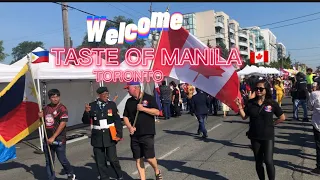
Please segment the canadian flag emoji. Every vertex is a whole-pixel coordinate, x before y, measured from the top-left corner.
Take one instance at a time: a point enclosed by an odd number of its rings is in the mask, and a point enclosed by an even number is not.
[[[250,52],[250,63],[253,64],[264,62],[269,62],[269,55],[268,51],[261,51],[257,52]]]

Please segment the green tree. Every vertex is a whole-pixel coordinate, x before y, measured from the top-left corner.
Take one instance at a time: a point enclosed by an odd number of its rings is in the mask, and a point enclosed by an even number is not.
[[[5,50],[3,46],[3,41],[0,41],[0,62],[1,62],[9,55],[5,53],[4,50]]]
[[[288,69],[292,68],[292,62],[290,56],[289,54],[289,56],[281,58],[277,61],[276,62],[272,62],[270,63],[270,67],[277,68],[281,68]]]
[[[29,53],[31,52],[38,47],[44,48],[44,43],[40,41],[32,42],[34,41],[26,41],[19,43],[17,46],[12,49],[12,55],[14,60],[10,63],[12,64],[21,59]]]
[[[88,37],[87,33],[84,37],[81,45],[77,47],[78,50],[85,47],[86,48],[93,48],[98,47],[109,48],[111,47],[120,49],[120,56],[121,60],[124,60],[125,52],[130,48],[134,47],[140,49],[138,48],[142,48],[146,45],[145,43],[145,39],[141,39],[137,38],[135,43],[131,44],[129,44],[125,42],[122,44],[111,45],[107,45],[105,42],[105,32],[102,37],[101,42],[97,43],[95,42],[88,42]],[[118,24],[113,23],[109,21],[107,21],[105,28],[106,30],[110,28],[114,28],[119,29],[120,22],[126,22],[126,26],[128,24],[134,23],[134,21],[132,19],[124,17],[125,16],[118,16],[114,17],[113,21],[117,22]]]
[[[217,48],[220,48],[220,52],[221,56],[225,59],[228,59],[229,53],[228,49],[227,49],[225,44],[221,41],[218,41],[217,44]]]

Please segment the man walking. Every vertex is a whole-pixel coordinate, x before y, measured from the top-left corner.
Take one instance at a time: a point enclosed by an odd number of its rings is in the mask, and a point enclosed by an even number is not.
[[[166,81],[163,81],[159,88],[160,90],[160,98],[161,100],[164,113],[165,120],[166,119],[170,119],[171,115],[170,109],[171,101],[171,91],[170,87],[166,85]]]
[[[66,157],[66,124],[68,121],[68,113],[67,109],[60,101],[60,91],[57,89],[52,89],[48,91],[48,96],[51,103],[44,107],[43,111],[39,112],[39,116],[40,118],[44,117],[45,122],[45,126],[48,138],[48,141],[44,143],[43,147],[46,161],[46,167],[48,178],[50,180],[55,180],[55,172],[51,169],[51,165],[48,147],[47,146],[47,142],[49,145],[52,157],[53,163],[54,165],[55,157],[56,153],[57,157],[68,176],[68,180],[75,180],[76,178],[75,174],[73,173],[73,169],[70,164],[70,163]]]
[[[207,138],[208,137],[206,128],[205,127],[205,120],[207,119],[210,103],[209,99],[206,94],[202,91],[200,89],[196,88],[197,94],[193,96],[191,100],[192,104],[192,108],[193,112],[196,116],[199,122],[199,125],[197,133],[199,136],[202,132],[202,137],[205,138]]]
[[[93,147],[93,149],[95,160],[101,180],[108,180],[111,178],[108,174],[107,159],[110,163],[112,168],[115,172],[118,180],[123,179],[123,175],[118,157],[117,156],[116,144],[122,137],[122,125],[121,121],[116,104],[112,101],[108,100],[109,94],[107,87],[99,87],[96,91],[99,97],[96,101],[86,104],[84,114],[83,112],[82,122],[85,124],[89,124],[93,125],[92,128],[91,144]]]
[[[296,79],[297,81],[295,86],[296,88],[296,98],[294,101],[294,118],[295,120],[299,120],[298,116],[299,106],[301,105],[303,109],[304,113],[303,111],[304,118],[303,119],[304,122],[308,122],[308,120],[307,101],[309,97],[309,93],[307,87],[307,82],[303,73],[299,72],[298,74],[297,72]]]
[[[144,161],[144,157],[154,170],[156,180],[162,180],[162,175],[158,167],[157,160],[155,157],[154,141],[155,131],[155,116],[159,116],[159,110],[155,98],[148,94],[141,91],[140,82],[129,82],[125,88],[131,96],[126,102],[123,117],[124,122],[128,128],[130,134],[131,140],[131,149],[133,154],[133,158],[136,160],[136,164],[141,180],[146,180]],[[135,126],[134,126],[135,117],[138,110],[139,112]],[[142,97],[142,104],[139,103]]]

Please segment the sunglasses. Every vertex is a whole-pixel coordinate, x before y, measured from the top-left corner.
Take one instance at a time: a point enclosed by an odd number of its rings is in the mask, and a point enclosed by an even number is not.
[[[256,86],[255,91],[259,91],[258,90],[261,92],[265,89],[267,88],[257,87]]]

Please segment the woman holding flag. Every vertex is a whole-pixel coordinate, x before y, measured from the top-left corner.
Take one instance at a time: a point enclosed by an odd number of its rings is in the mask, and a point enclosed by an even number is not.
[[[235,100],[237,104],[239,109],[240,115],[244,120],[248,118],[250,119],[248,137],[251,141],[251,146],[254,154],[256,165],[256,171],[260,180],[264,180],[265,179],[263,163],[265,163],[268,177],[269,180],[275,180],[275,168],[273,159],[274,145],[274,136],[275,138],[274,126],[284,121],[285,120],[285,116],[282,110],[277,102],[272,99],[272,94],[270,85],[267,80],[263,79],[258,81],[254,89],[253,95],[251,99],[246,103],[244,109],[241,102],[238,98]],[[273,119],[273,115],[276,115],[279,119],[275,121]]]

